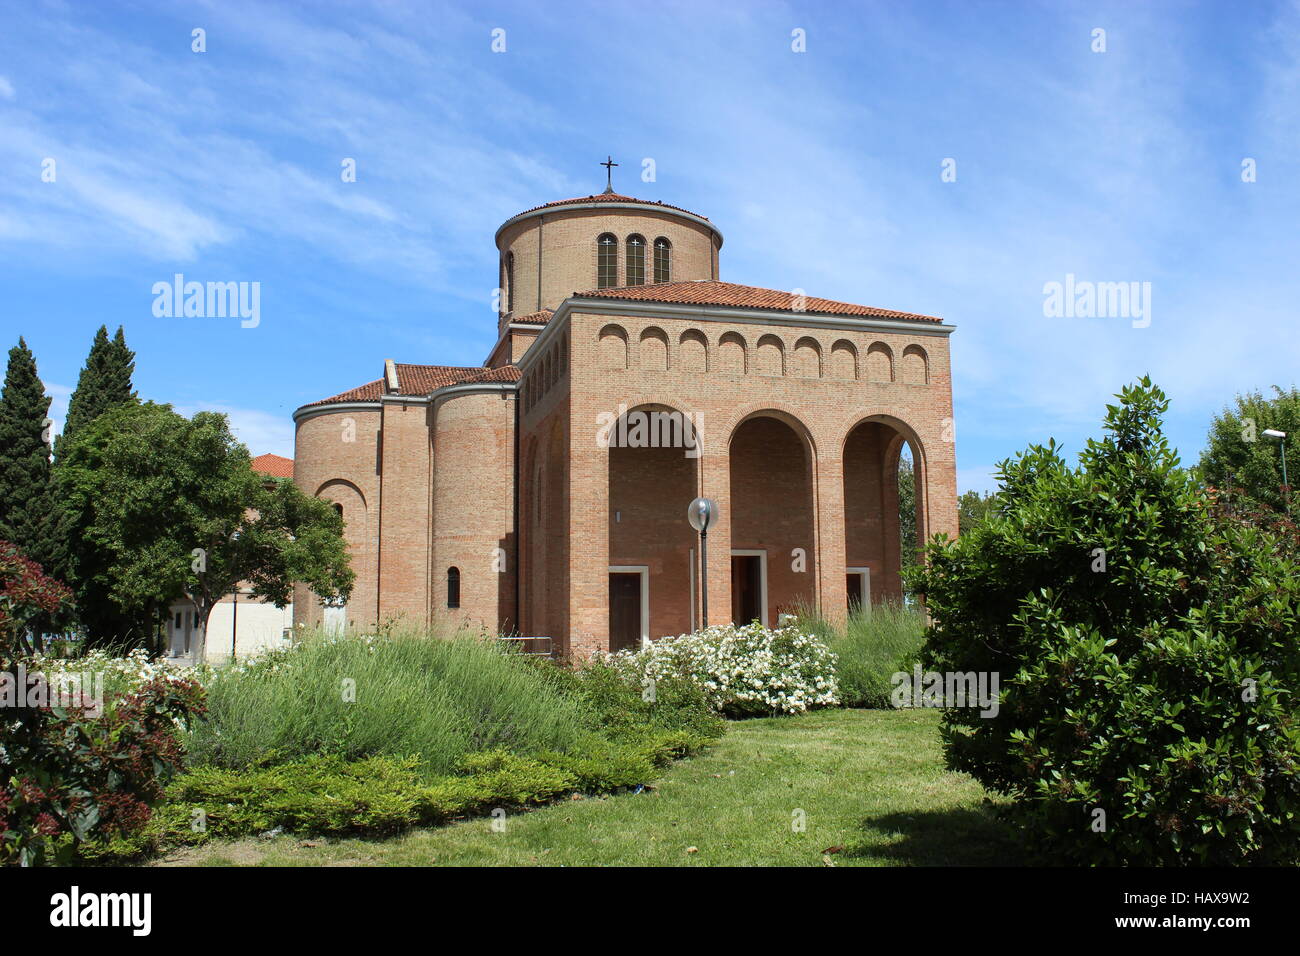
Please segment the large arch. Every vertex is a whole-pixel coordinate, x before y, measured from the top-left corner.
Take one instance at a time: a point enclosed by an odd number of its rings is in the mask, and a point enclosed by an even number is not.
[[[341,478],[331,478],[321,483],[314,497],[331,503],[343,518],[343,536],[351,565],[360,581],[370,577],[372,562],[368,505],[363,491],[352,481]],[[304,615],[314,623],[319,619],[330,628],[343,628],[350,621],[354,624],[355,605],[350,615],[348,604],[339,604],[326,608],[314,607]]]
[[[688,632],[693,628],[694,552],[696,537],[687,520],[687,506],[698,493],[698,439],[691,421],[677,409],[658,404],[642,404],[628,410],[610,431],[608,445],[609,569],[610,651],[636,645],[641,637],[654,638]]]
[[[899,465],[904,448],[910,450],[915,500],[916,547],[918,551],[926,538],[928,513],[926,506],[928,484],[924,449],[914,429],[892,416],[876,415],[861,419],[846,432],[842,450],[843,464],[846,577],[850,606],[866,594],[871,603],[900,602],[903,597],[901,570],[905,545],[901,536]]]
[[[729,445],[732,619],[742,624],[756,618],[775,627],[781,614],[815,606],[817,591],[815,497],[815,448],[807,427],[793,415],[771,408],[747,414],[732,430]]]

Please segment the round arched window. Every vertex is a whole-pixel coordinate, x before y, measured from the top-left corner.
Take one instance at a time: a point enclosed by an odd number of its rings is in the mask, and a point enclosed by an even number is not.
[[[671,243],[666,237],[658,237],[654,244],[654,283],[671,282]]]
[[[626,241],[626,285],[631,286],[645,284],[645,251],[646,243],[644,237],[634,234],[628,237]]]
[[[614,235],[607,233],[597,237],[597,289],[611,288],[617,285],[617,240]]]

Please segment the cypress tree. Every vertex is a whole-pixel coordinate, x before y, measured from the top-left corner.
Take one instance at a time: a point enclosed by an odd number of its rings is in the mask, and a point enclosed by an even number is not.
[[[86,547],[84,529],[85,516],[68,507],[58,494],[57,472],[75,434],[106,412],[137,400],[132,384],[134,353],[127,347],[122,327],[111,340],[104,325],[97,332],[71,398],[63,429],[55,445],[55,516],[52,523],[52,570],[73,588],[77,598],[76,615],[87,632],[88,646],[108,646],[138,639],[145,629],[144,623],[114,607],[95,585],[89,573],[80,573],[91,565],[78,550]]]
[[[3,390],[0,394],[0,538],[12,542],[30,558],[46,566],[53,556],[53,535],[50,449],[48,443],[47,415],[51,402],[38,375],[34,355],[21,337],[17,345],[10,350]]]
[[[134,369],[134,353],[126,345],[123,330],[120,326],[114,337],[110,340],[105,326],[100,326],[69,403],[69,410],[59,441],[66,442],[81,428],[108,410],[133,401],[136,397],[132,387],[132,377]]]

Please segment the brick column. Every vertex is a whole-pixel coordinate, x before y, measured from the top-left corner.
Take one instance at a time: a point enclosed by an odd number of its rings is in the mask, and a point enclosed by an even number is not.
[[[730,493],[730,458],[726,442],[706,433],[706,444],[700,460],[700,495],[714,499],[720,509],[720,518],[708,532],[708,590],[709,618],[706,624],[726,624],[731,622],[731,531],[732,505]]]
[[[568,488],[569,518],[568,524],[569,586],[568,645],[571,656],[578,660],[609,649],[609,497],[608,450],[596,444],[595,410],[597,403],[589,398],[579,402],[575,397],[572,407],[568,445],[570,456]]]
[[[824,454],[816,461],[816,485],[818,548],[816,566],[819,577],[818,598],[819,611],[825,619],[836,624],[842,623],[847,613],[846,569],[847,565],[844,478],[843,461],[841,456],[829,457]],[[820,447],[830,447],[824,441]]]

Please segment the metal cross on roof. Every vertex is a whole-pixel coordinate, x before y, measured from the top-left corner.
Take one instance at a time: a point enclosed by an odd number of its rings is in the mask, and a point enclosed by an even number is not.
[[[612,168],[621,165],[612,161],[612,157],[607,155],[607,161],[599,164],[607,168],[607,187],[604,194],[613,194],[612,183]]]

